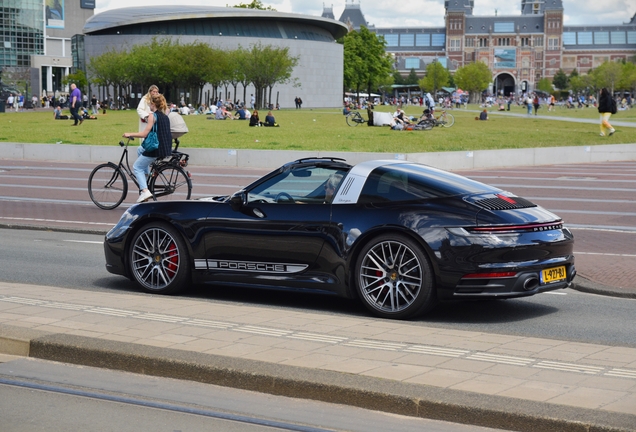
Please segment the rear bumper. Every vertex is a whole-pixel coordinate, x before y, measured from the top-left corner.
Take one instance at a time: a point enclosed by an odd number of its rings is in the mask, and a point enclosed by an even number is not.
[[[541,269],[524,271],[517,273],[514,277],[500,278],[485,278],[461,279],[454,289],[452,295],[452,299],[489,298],[511,298],[532,296],[538,293],[571,287],[573,279],[576,275],[576,270],[574,264],[567,264],[566,269],[567,275],[565,280],[551,283],[542,283],[540,277]]]

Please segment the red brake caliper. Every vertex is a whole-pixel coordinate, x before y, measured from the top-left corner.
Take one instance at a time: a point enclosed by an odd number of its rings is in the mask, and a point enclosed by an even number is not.
[[[170,271],[174,272],[177,270],[178,266],[179,259],[176,245],[173,241],[169,246],[168,251],[168,262],[169,262],[168,266],[167,266]]]

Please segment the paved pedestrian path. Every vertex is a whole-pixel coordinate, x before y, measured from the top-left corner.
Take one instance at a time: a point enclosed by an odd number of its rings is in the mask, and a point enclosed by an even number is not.
[[[281,309],[133,293],[99,292],[0,282],[0,353],[31,357],[211,383],[269,393],[320,400],[409,415],[521,431],[627,431],[636,429],[636,349],[631,348],[426,327],[415,323],[334,315],[301,311],[281,313]]]

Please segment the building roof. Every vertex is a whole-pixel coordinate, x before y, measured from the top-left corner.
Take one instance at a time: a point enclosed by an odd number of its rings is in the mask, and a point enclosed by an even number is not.
[[[284,21],[319,27],[331,33],[335,40],[347,34],[349,30],[346,25],[333,19],[273,11],[240,8],[184,5],[153,5],[152,8],[144,7],[134,7],[113,9],[94,15],[86,21],[83,31],[85,35],[119,27],[130,26],[146,23],[159,23],[167,21],[197,19],[216,19],[220,20],[235,19],[268,21],[277,22]]]
[[[366,20],[361,10],[360,4],[354,4],[352,0],[352,3],[346,3],[345,8],[339,19],[339,21],[343,23],[348,24],[354,29],[358,29],[362,26],[369,27],[369,25]]]
[[[445,0],[445,6],[446,12],[464,12],[468,15],[472,15],[474,6],[474,0]]]
[[[323,12],[321,16],[324,18],[335,19],[335,16],[333,12],[333,4],[331,7],[323,6]]]

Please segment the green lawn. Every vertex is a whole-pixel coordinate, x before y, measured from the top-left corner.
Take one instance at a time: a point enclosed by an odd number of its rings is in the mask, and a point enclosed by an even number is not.
[[[225,121],[207,120],[205,116],[184,116],[190,132],[181,138],[182,147],[245,149],[316,150],[404,153],[538,147],[575,146],[626,143],[636,143],[636,127],[616,127],[617,131],[612,137],[599,138],[598,113],[595,108],[579,109],[558,108],[552,113],[543,107],[539,114],[549,116],[594,119],[594,124],[578,123],[527,117],[509,117],[497,114],[492,108],[489,122],[474,121],[477,112],[462,109],[449,111],[457,118],[452,128],[436,128],[430,131],[393,131],[386,127],[349,127],[339,109],[322,109],[282,110],[274,113],[280,128],[251,128],[246,121]],[[17,113],[12,112],[0,113],[0,141],[6,142],[117,145],[123,132],[137,131],[136,111],[107,111],[107,115],[99,115],[97,120],[87,120],[79,127],[71,127],[72,121],[54,120],[51,110],[37,110]],[[621,111],[612,117],[612,121],[626,121],[636,123],[636,110]],[[404,109],[408,115],[420,115],[423,109],[418,106]],[[525,114],[525,107],[513,106],[512,113]],[[389,111],[392,107],[381,106],[378,110]],[[474,111],[479,106],[468,106]],[[263,119],[266,112],[260,111]]]

